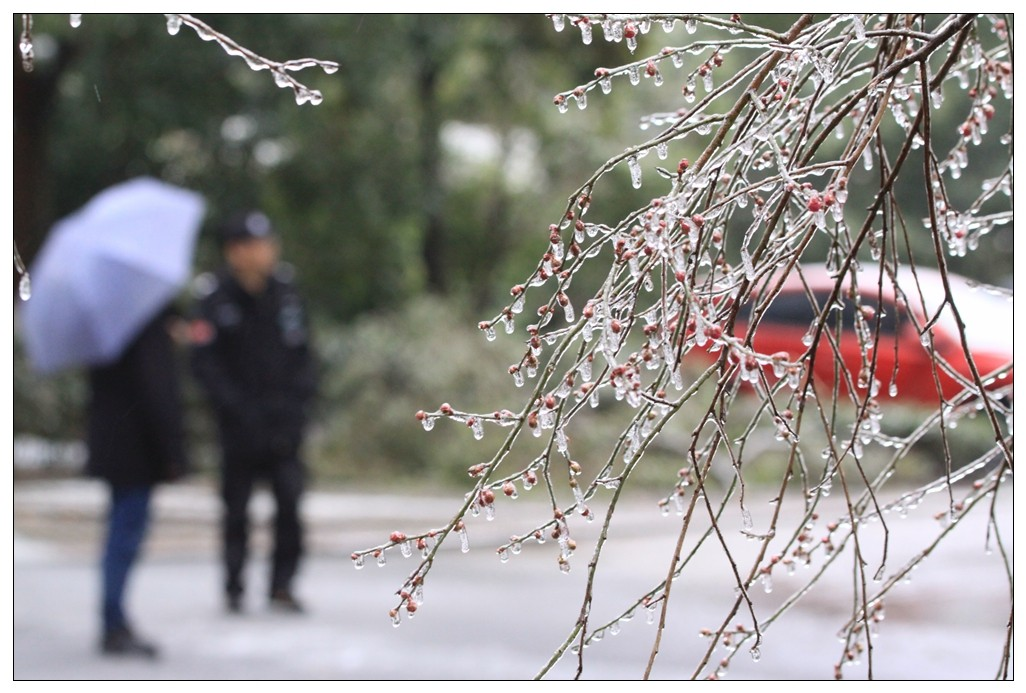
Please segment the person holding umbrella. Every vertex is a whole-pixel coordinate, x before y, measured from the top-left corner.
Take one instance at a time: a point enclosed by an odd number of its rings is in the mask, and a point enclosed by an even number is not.
[[[88,367],[91,398],[88,405],[87,472],[105,481],[109,491],[107,530],[101,563],[101,651],[106,655],[156,657],[157,647],[137,634],[125,610],[126,588],[148,530],[151,500],[156,484],[183,476],[187,468],[180,383],[171,330],[175,325],[173,301],[190,276],[194,244],[205,206],[200,195],[150,178],[136,178],[98,193],[85,207],[55,225],[31,269],[33,288],[20,313],[30,365],[45,375],[74,367]]]
[[[124,605],[126,585],[147,532],[153,488],[156,484],[181,478],[187,468],[184,440],[181,392],[171,333],[177,318],[169,306],[152,319],[115,362],[91,368],[89,374],[91,397],[89,409],[87,470],[91,475],[105,480],[110,488],[108,530],[102,558],[102,650],[105,654],[156,657],[158,648],[137,634],[129,622]]]
[[[292,591],[303,550],[303,529],[299,509],[306,473],[299,454],[309,406],[315,392],[315,372],[304,305],[294,285],[292,267],[279,261],[280,246],[268,216],[256,210],[234,215],[220,228],[224,265],[218,272],[201,275],[196,281],[197,313],[192,322],[192,371],[207,394],[217,417],[221,448],[221,491],[224,507],[222,535],[226,602],[229,612],[242,611],[249,530],[248,505],[256,481],[268,480],[275,500],[274,545],[268,594],[272,608],[296,614],[304,610]]]

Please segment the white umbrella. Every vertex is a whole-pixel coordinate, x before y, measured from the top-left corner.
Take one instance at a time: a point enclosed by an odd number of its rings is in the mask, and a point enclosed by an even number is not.
[[[113,186],[98,194],[81,209],[55,225],[30,270],[33,295],[22,305],[21,320],[30,363],[39,372],[49,373],[75,366],[104,364],[115,360],[150,318],[175,296],[190,277],[195,242],[205,207],[201,195],[151,178],[138,178]]]

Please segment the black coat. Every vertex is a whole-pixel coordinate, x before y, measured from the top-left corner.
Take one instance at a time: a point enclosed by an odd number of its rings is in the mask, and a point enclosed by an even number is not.
[[[230,458],[252,457],[293,459],[297,456],[308,414],[308,408],[316,389],[316,373],[309,342],[309,327],[304,305],[292,280],[291,267],[283,265],[270,277],[265,291],[257,296],[248,294],[227,271],[202,276],[196,281],[197,309],[192,322],[192,342],[191,361],[194,374],[205,391],[217,415],[224,455]]]
[[[87,472],[118,486],[148,485],[177,478],[186,472],[187,464],[185,448],[181,391],[173,343],[167,328],[168,312],[157,316],[147,325],[114,363],[90,369],[91,400],[89,405],[88,452]]]

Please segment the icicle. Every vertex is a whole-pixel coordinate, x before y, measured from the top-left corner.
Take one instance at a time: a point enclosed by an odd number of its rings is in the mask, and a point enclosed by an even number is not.
[[[593,35],[592,28],[590,21],[583,17],[578,23],[581,31],[583,44],[588,45],[592,42]]]
[[[641,188],[642,182],[642,174],[640,166],[636,157],[632,155],[633,156],[628,157],[627,162],[630,172],[632,184],[635,189]]]
[[[28,301],[31,297],[31,284],[30,277],[28,272],[24,272],[19,282],[19,295],[22,301]]]
[[[170,35],[176,35],[180,30],[182,23],[182,18],[176,14],[167,14],[167,30]]]

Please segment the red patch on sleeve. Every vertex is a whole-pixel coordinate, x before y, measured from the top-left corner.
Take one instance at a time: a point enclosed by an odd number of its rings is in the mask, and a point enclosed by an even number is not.
[[[215,333],[215,329],[211,322],[203,319],[193,319],[189,325],[189,335],[191,343],[198,346],[202,346],[210,343],[214,339]]]

